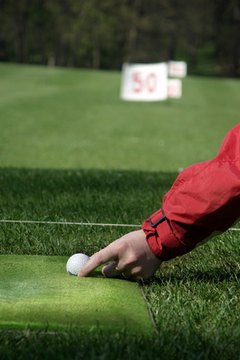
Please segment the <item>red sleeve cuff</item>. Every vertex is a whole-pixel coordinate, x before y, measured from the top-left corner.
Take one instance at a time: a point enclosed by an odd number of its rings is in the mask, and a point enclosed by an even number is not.
[[[147,242],[154,255],[158,257],[160,260],[165,261],[169,260],[177,256],[180,256],[191,250],[186,248],[186,245],[179,240],[174,233],[170,223],[168,219],[166,218],[162,209],[160,209],[144,222],[141,229],[145,232]]]

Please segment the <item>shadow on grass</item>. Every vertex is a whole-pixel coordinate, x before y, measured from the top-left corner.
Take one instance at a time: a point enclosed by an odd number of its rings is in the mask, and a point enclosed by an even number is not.
[[[240,271],[238,267],[234,266],[226,268],[224,264],[217,267],[213,267],[209,266],[207,270],[194,269],[195,264],[193,264],[193,268],[184,271],[179,273],[178,271],[174,270],[168,273],[162,273],[152,279],[153,282],[161,286],[167,283],[171,282],[172,284],[179,283],[183,284],[191,282],[200,283],[210,283],[233,282],[240,282]],[[150,279],[149,284],[151,283]]]
[[[161,198],[170,187],[177,173],[126,171],[82,170],[37,170],[2,168],[0,171],[0,187],[1,205],[0,218],[15,216],[21,218],[25,216],[32,219],[37,215],[40,220],[52,220],[63,219],[73,220],[90,219],[97,216],[103,220],[110,217],[114,221],[127,220],[129,222],[137,219],[133,217],[133,213],[144,220],[146,215],[148,215],[161,206]],[[125,218],[121,217],[125,213]]]
[[[221,358],[230,360],[238,359],[239,352],[238,347],[238,339],[237,334],[225,334],[228,345],[226,348],[226,342],[222,343],[221,338],[218,333],[218,339],[211,338],[211,335],[202,334],[202,333],[180,327],[175,329],[166,329],[158,336],[133,336],[124,331],[115,333],[113,332],[105,332],[98,329],[93,329],[87,332],[67,332],[63,333],[59,332],[35,332],[29,329],[19,332],[7,332],[0,331],[0,353],[3,359],[26,359],[26,353],[28,359],[106,359],[110,360],[125,359],[172,359],[185,360],[204,359],[219,360],[219,354],[221,354]]]
[[[152,213],[161,206],[162,197],[170,187],[176,174],[160,172],[160,173],[133,171],[75,170],[42,170],[1,168],[0,173],[0,196],[1,200],[0,219],[26,220],[37,221],[71,221],[69,222],[140,224]],[[56,255],[69,255],[80,250],[90,255],[125,233],[135,228],[76,226],[16,224],[0,224],[1,253]]]
[[[0,189],[3,194],[9,192],[13,193],[19,189],[23,195],[31,194],[33,195],[43,191],[56,193],[65,191],[71,193],[89,189],[93,191],[105,192],[106,191],[115,193],[116,191],[123,192],[133,190],[144,190],[153,192],[161,190],[166,190],[171,185],[177,174],[176,172],[155,172],[120,170],[84,170],[80,169],[66,170],[51,170],[16,168],[0,168],[0,179],[1,187]]]

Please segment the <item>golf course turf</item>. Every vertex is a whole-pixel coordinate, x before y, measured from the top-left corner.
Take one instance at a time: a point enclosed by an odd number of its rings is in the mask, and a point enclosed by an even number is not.
[[[131,333],[150,334],[153,330],[148,311],[140,292],[139,286],[135,283],[118,279],[107,279],[102,276],[100,270],[88,278],[80,278],[66,273],[66,265],[67,257],[51,256],[0,255],[1,266],[0,271],[0,328],[11,329],[23,329],[27,326],[34,329],[64,330],[78,328],[87,329],[95,327],[105,330],[119,331],[123,328]]]
[[[215,156],[226,132],[239,121],[240,80],[190,77],[183,80],[183,99],[148,104],[124,102],[119,99],[120,73],[0,64],[0,219],[15,220],[128,224],[140,224],[161,205],[164,194],[168,191],[180,170],[194,163],[210,159]],[[165,263],[150,281],[145,283],[143,289],[155,321],[157,332],[148,332],[150,322],[138,285],[122,280],[105,279],[97,271],[91,278],[81,279],[67,275],[65,267],[67,258],[77,252],[92,254],[134,228],[22,223],[1,223],[0,224],[0,260],[1,264],[0,297],[0,360],[19,359],[115,359],[239,360],[240,318],[240,231],[229,231],[210,240],[190,253]],[[80,310],[75,311],[81,295],[85,311],[89,314],[87,322]],[[133,311],[125,306],[127,301],[138,307]],[[31,301],[42,309],[34,313]],[[86,301],[86,290],[94,304]],[[142,309],[148,320],[143,324]],[[101,304],[103,312],[95,310]],[[69,305],[61,309],[65,301]],[[112,309],[104,309],[108,303]],[[52,309],[47,315],[47,306]],[[66,292],[72,292],[72,299]],[[239,223],[233,226],[239,228]]]

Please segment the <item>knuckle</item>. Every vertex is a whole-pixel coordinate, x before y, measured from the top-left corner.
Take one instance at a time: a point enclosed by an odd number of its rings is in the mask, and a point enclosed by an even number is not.
[[[138,266],[134,268],[131,272],[132,275],[135,276],[142,276],[142,267]]]
[[[139,280],[144,281],[150,279],[152,277],[153,273],[148,271],[142,267],[141,266],[137,266],[133,268],[131,272],[131,278],[137,281]]]
[[[128,244],[125,242],[119,242],[118,246],[117,244],[118,248],[118,253],[121,254],[126,252],[128,248]]]
[[[121,268],[121,270],[132,268],[136,262],[136,257],[133,255],[129,255],[123,259],[122,260],[119,264],[119,268]]]
[[[137,262],[137,260],[138,260],[136,255],[134,254],[130,254],[128,257],[127,262],[128,260],[128,264],[133,264]]]

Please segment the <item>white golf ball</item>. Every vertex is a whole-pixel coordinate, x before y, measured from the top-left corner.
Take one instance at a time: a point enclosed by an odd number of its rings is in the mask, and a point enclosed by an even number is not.
[[[86,255],[81,253],[76,253],[69,258],[67,262],[66,267],[67,272],[71,275],[78,275],[78,274],[81,269],[86,263],[89,259],[90,258]]]

